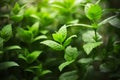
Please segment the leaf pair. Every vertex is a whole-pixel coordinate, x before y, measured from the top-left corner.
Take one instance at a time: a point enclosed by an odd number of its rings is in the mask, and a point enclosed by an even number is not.
[[[73,35],[66,39],[67,35],[67,25],[66,27],[65,25],[61,27],[58,31],[59,32],[57,32],[52,35],[54,40],[56,41],[50,40],[46,40],[41,42],[41,43],[46,45],[55,50],[64,50],[65,47],[69,45],[72,40],[72,38],[77,37],[76,35]]]
[[[43,51],[33,51],[32,53],[28,53],[25,57],[23,54],[18,55],[20,56],[18,57],[24,60],[28,63],[29,63],[29,64],[34,62],[39,56],[42,52]]]
[[[16,34],[17,38],[19,38],[22,41],[27,43],[31,43],[41,39],[45,39],[48,38],[44,35],[37,36],[39,32],[39,22],[36,22],[31,27],[30,26],[28,30],[26,30],[22,28],[17,28],[17,34]],[[37,37],[36,36],[37,36]]]
[[[75,61],[79,54],[78,55],[78,51],[77,48],[69,46],[65,49],[64,59],[67,61],[63,63],[61,65],[60,63],[59,70],[62,71],[63,69],[63,68],[69,65]]]

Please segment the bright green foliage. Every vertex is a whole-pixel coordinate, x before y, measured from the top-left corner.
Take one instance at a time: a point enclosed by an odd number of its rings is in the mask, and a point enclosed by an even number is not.
[[[57,32],[53,34],[52,35],[54,40],[60,43],[61,43],[66,39],[67,35],[67,27],[65,25],[61,27],[58,32]]]
[[[34,23],[30,28],[30,31],[35,35],[37,35],[39,31],[39,22]]]
[[[17,3],[15,3],[14,8],[12,10],[13,13],[16,14],[20,11],[20,5]]]
[[[75,60],[78,56],[79,55],[78,52],[77,48],[69,46],[68,46],[65,51],[65,53],[64,57],[66,61],[68,61]]]
[[[43,35],[42,35],[35,37],[32,41],[34,42],[38,40],[45,39],[47,39],[47,36]]]
[[[0,77],[1,80],[118,80],[120,75],[119,71],[120,61],[120,43],[119,34],[120,30],[118,29],[120,25],[120,21],[118,13],[120,12],[120,9],[101,9],[106,7],[104,2],[105,0],[65,0],[0,0],[0,58],[0,75],[5,75]],[[114,15],[110,17],[112,11]],[[110,24],[103,25],[107,23]]]
[[[12,36],[12,28],[11,24],[7,24],[9,25],[4,26],[0,32],[1,39],[2,38],[5,40],[3,41],[8,41]]]
[[[18,45],[11,45],[13,46],[6,47],[5,50],[12,50],[16,49],[20,49],[22,48]]]
[[[60,44],[54,41],[50,40],[44,40],[46,41],[42,41],[41,44],[44,44],[55,50],[58,50],[59,51],[64,49],[64,47]]]
[[[87,54],[88,56],[92,50],[97,47],[101,45],[103,43],[101,42],[96,42],[92,43],[87,43],[83,45],[84,50]]]
[[[23,15],[24,11],[23,11],[21,6],[20,8],[20,6],[17,2],[11,12],[10,19],[16,22],[18,22],[22,20],[23,19]]]
[[[8,69],[8,68],[16,66],[19,66],[19,64],[13,61],[7,61],[9,62],[4,62],[0,63],[0,70]]]
[[[35,51],[31,53],[27,56],[27,62],[30,63],[34,62],[39,56],[42,52],[40,51]]]
[[[102,11],[101,7],[97,4],[96,4],[89,3],[85,5],[85,13],[86,15],[89,19],[95,21],[93,20],[97,20],[100,19],[102,15]]]
[[[63,69],[64,68],[74,62],[74,60],[70,60],[72,61],[67,61],[59,65],[59,70],[62,71]]]

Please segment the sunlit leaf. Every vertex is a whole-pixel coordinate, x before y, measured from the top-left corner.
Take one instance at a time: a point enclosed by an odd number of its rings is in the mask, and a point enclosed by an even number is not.
[[[34,41],[32,42],[43,39],[47,39],[47,36],[43,35],[39,35],[41,36],[38,36],[32,40]]]
[[[12,50],[17,49],[21,49],[21,47],[17,45],[11,45],[13,46],[6,47],[5,50]]]
[[[54,40],[60,43],[61,43],[66,39],[67,35],[67,29],[66,25],[65,25],[61,27],[58,32],[57,32],[52,35]]]
[[[13,9],[12,10],[14,14],[17,14],[20,10],[20,5],[16,2]]]
[[[49,47],[55,50],[63,50],[64,48],[62,45],[54,41],[50,40],[44,40],[46,41],[42,41],[41,44],[47,45]]]
[[[37,35],[37,34],[39,30],[39,22],[34,23],[30,28],[30,32],[31,30],[33,34],[36,35]]]
[[[102,15],[102,11],[101,7],[97,4],[87,3],[85,6],[85,13],[87,17],[91,20],[96,20],[100,19]]]

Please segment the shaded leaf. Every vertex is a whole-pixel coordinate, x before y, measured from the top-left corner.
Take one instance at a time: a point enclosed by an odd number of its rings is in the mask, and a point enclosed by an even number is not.
[[[77,71],[73,70],[75,71],[71,71],[63,73],[59,78],[59,80],[78,80],[79,76],[77,75]]]
[[[111,20],[117,17],[116,16],[115,14],[114,16],[112,16],[100,22],[98,25],[101,26],[107,23]]]
[[[101,42],[96,42],[92,43],[87,43],[83,45],[84,50],[87,54],[88,56],[92,50],[97,47],[101,45],[103,43]]]
[[[64,57],[66,61],[68,61],[75,60],[78,56],[78,51],[76,47],[73,47],[69,46],[65,49],[65,53]]]
[[[77,62],[84,64],[86,64],[92,62],[94,60],[91,58],[83,58],[81,59]]]
[[[27,56],[27,62],[30,63],[34,62],[39,56],[42,52],[43,51],[35,51],[31,53]]]
[[[16,66],[18,66],[20,65],[13,61],[9,61],[7,62],[1,62],[0,65],[0,70],[8,69],[8,68]]]
[[[94,40],[95,34],[95,32],[93,31],[88,31],[82,34],[82,40],[85,42],[97,42]],[[100,41],[101,37],[97,32],[97,36]]]
[[[3,41],[4,41],[0,36],[0,51],[3,47]]]
[[[78,36],[75,35],[73,35],[71,36],[65,40],[64,45],[63,43],[64,47],[65,47],[70,44],[70,42],[73,40],[71,39]]]
[[[21,54],[19,54],[18,58],[19,58],[27,62],[27,57],[26,57]]]
[[[72,61],[67,61],[59,65],[59,70],[61,71],[67,66],[74,62],[74,60],[70,60]]]
[[[0,32],[1,37],[6,41],[8,41],[12,36],[12,28],[11,24],[7,24],[9,25],[4,26]]]
[[[10,17],[10,19],[16,22],[18,22],[22,20],[23,19],[23,15],[21,14],[16,14],[18,15],[14,15]]]
[[[113,26],[119,28],[120,28],[120,20],[118,18],[114,18],[110,20],[109,23]]]
[[[22,41],[27,43],[31,43],[33,37],[32,32],[25,30],[21,28],[19,28],[18,27],[16,36]]]

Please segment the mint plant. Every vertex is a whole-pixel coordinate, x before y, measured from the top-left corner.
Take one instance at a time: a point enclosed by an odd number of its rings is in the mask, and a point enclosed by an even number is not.
[[[119,70],[120,63],[119,61],[120,56],[119,51],[120,53],[119,28],[120,23],[119,14],[120,9],[109,9],[102,5],[106,5],[106,2],[101,0],[95,1],[97,0],[86,0],[82,1],[76,0],[38,0],[34,1],[32,0],[28,1],[22,0],[12,0],[4,1],[6,0],[1,0],[0,3],[4,3],[0,5],[0,64],[0,70],[1,80],[59,80],[90,80],[88,79],[95,80],[118,80],[120,75]],[[114,15],[110,14],[114,13]]]

